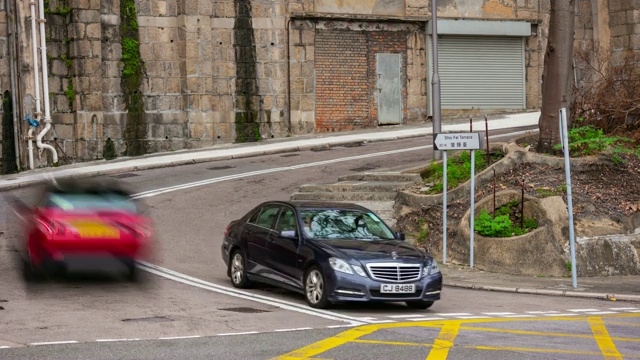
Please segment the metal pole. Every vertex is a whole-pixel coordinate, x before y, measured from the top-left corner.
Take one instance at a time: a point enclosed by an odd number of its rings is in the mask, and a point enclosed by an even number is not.
[[[432,27],[433,59],[432,95],[433,121],[433,133],[441,133],[441,99],[440,78],[438,66],[438,45],[437,22],[437,0],[431,0],[432,10],[432,21],[431,19]],[[443,157],[441,151],[433,151],[433,160],[439,160]]]
[[[19,131],[19,124],[16,113],[19,111],[17,107],[16,100],[18,93],[16,82],[16,71],[15,67],[16,63],[15,47],[14,43],[16,42],[15,33],[15,26],[13,21],[14,17],[13,11],[11,8],[11,0],[6,0],[7,26],[9,28],[8,41],[10,64],[10,74],[12,106],[14,141],[15,161],[18,172],[21,170],[20,155],[19,142],[20,144]]]
[[[567,194],[567,198],[569,222],[570,250],[571,260],[572,284],[573,288],[577,288],[577,271],[575,251],[575,245],[574,222],[573,215],[572,194],[571,187],[570,166],[568,132],[567,127],[566,108],[562,108],[560,111],[561,140],[564,152],[565,167]]]
[[[470,217],[470,267],[473,268],[474,266],[474,234],[475,200],[475,150],[471,150],[471,207],[470,212],[471,210]]]
[[[446,264],[447,242],[447,151],[442,151],[443,157],[443,264]]]

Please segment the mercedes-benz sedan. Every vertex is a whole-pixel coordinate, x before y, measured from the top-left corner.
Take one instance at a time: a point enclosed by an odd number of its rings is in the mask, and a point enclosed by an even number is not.
[[[240,219],[231,222],[226,230],[221,250],[223,259],[227,265],[227,273],[234,287],[245,288],[255,281],[267,283],[302,293],[310,307],[325,308],[336,302],[354,301],[404,302],[410,307],[424,309],[431,307],[435,301],[440,299],[442,276],[434,258],[404,240],[403,233],[394,233],[388,225],[369,209],[354,204],[268,201],[257,206]]]

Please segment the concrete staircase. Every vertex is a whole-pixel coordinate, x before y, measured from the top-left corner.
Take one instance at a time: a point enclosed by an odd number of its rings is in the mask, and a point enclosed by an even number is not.
[[[381,217],[392,228],[396,223],[394,207],[397,191],[422,180],[418,174],[406,174],[398,172],[379,172],[377,173],[362,173],[343,176],[338,178],[338,182],[327,184],[307,184],[300,187],[298,191],[291,196],[291,200],[346,202],[358,204],[371,210]]]

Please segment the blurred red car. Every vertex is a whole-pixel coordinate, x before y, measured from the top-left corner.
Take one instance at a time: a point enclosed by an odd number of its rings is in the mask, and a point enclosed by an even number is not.
[[[136,280],[136,261],[148,258],[152,244],[152,233],[151,220],[141,213],[141,204],[132,198],[131,193],[113,179],[97,179],[81,179],[59,180],[47,185],[39,195],[34,205],[29,205],[21,200],[13,199],[15,212],[22,221],[21,231],[23,235],[18,244],[17,249],[22,261],[25,280],[30,281],[40,279],[47,275],[65,273],[69,266],[82,263],[87,264],[100,264],[105,260],[104,264],[117,264],[126,266],[128,280]]]

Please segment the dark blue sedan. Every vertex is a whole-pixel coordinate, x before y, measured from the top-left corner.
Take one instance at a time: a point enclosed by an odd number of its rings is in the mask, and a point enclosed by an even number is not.
[[[394,233],[385,222],[368,209],[354,204],[336,203],[270,201],[260,204],[241,218],[230,223],[226,230],[222,247],[222,256],[227,266],[227,274],[236,288],[244,288],[255,282],[267,283],[302,293],[310,307],[325,308],[336,302],[351,301],[405,302],[409,307],[423,309],[431,307],[435,301],[440,299],[442,276],[435,260],[423,251],[405,242],[403,233]]]

